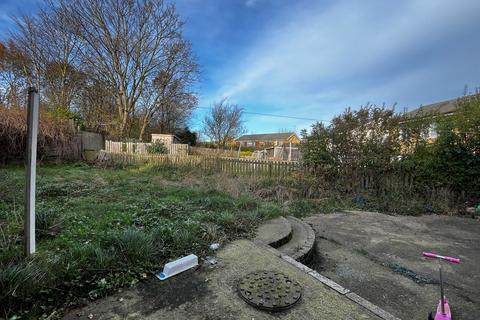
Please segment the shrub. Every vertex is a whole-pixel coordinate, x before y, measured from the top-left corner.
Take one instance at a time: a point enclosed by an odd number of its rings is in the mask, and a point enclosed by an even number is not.
[[[253,152],[251,151],[241,151],[240,154],[241,157],[248,157],[252,156]]]
[[[26,146],[27,133],[26,110],[22,109],[12,109],[0,106],[0,163],[4,163],[12,161],[19,161],[23,159]],[[60,151],[62,157],[68,153],[69,145],[73,137],[74,130],[68,119],[63,119],[56,117],[50,116],[44,112],[40,112],[39,117],[38,140],[38,146],[37,153],[40,158],[46,155],[46,151],[50,148],[54,148]]]
[[[439,211],[445,212],[449,204],[453,206],[468,203],[477,203],[480,196],[480,155],[480,94],[464,96],[457,101],[457,110],[453,115],[429,114],[413,119],[385,108],[368,105],[356,111],[346,110],[343,114],[333,118],[331,124],[327,126],[321,123],[314,124],[310,133],[303,131],[302,151],[304,164],[325,189],[349,195],[365,192],[378,199],[377,203],[381,209],[387,208],[388,212],[414,213],[423,211],[423,207],[428,205]],[[407,200],[413,197],[419,200],[406,206],[394,199],[403,199]],[[435,128],[438,137],[432,139],[427,134],[431,128]],[[448,195],[448,201],[439,201],[439,194]]]
[[[167,154],[168,152],[168,150],[164,144],[160,141],[156,141],[152,143],[147,147],[147,152],[151,154]]]

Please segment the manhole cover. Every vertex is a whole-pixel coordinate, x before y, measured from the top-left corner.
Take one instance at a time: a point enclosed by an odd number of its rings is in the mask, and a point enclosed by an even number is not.
[[[292,280],[282,273],[270,271],[258,271],[249,274],[241,280],[238,286],[239,292],[243,299],[250,304],[260,309],[271,311],[281,311],[289,308],[299,301],[302,293],[301,287],[297,282]]]

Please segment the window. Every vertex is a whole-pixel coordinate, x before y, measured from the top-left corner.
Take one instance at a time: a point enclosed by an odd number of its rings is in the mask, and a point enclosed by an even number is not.
[[[432,123],[429,128],[428,131],[428,138],[432,139],[436,139],[438,136],[437,128],[437,124],[436,123]]]

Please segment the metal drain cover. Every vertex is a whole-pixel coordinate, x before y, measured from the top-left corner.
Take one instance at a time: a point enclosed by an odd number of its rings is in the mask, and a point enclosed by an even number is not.
[[[239,281],[238,289],[241,297],[248,303],[257,308],[270,311],[281,311],[292,307],[301,298],[302,290],[300,286],[297,282],[292,280],[282,273],[271,271],[257,271],[247,275]]]

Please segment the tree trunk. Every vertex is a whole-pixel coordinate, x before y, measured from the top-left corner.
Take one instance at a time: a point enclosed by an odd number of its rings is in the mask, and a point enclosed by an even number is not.
[[[140,131],[139,136],[139,140],[143,141],[143,137],[148,123],[147,117],[144,117],[142,125]]]

